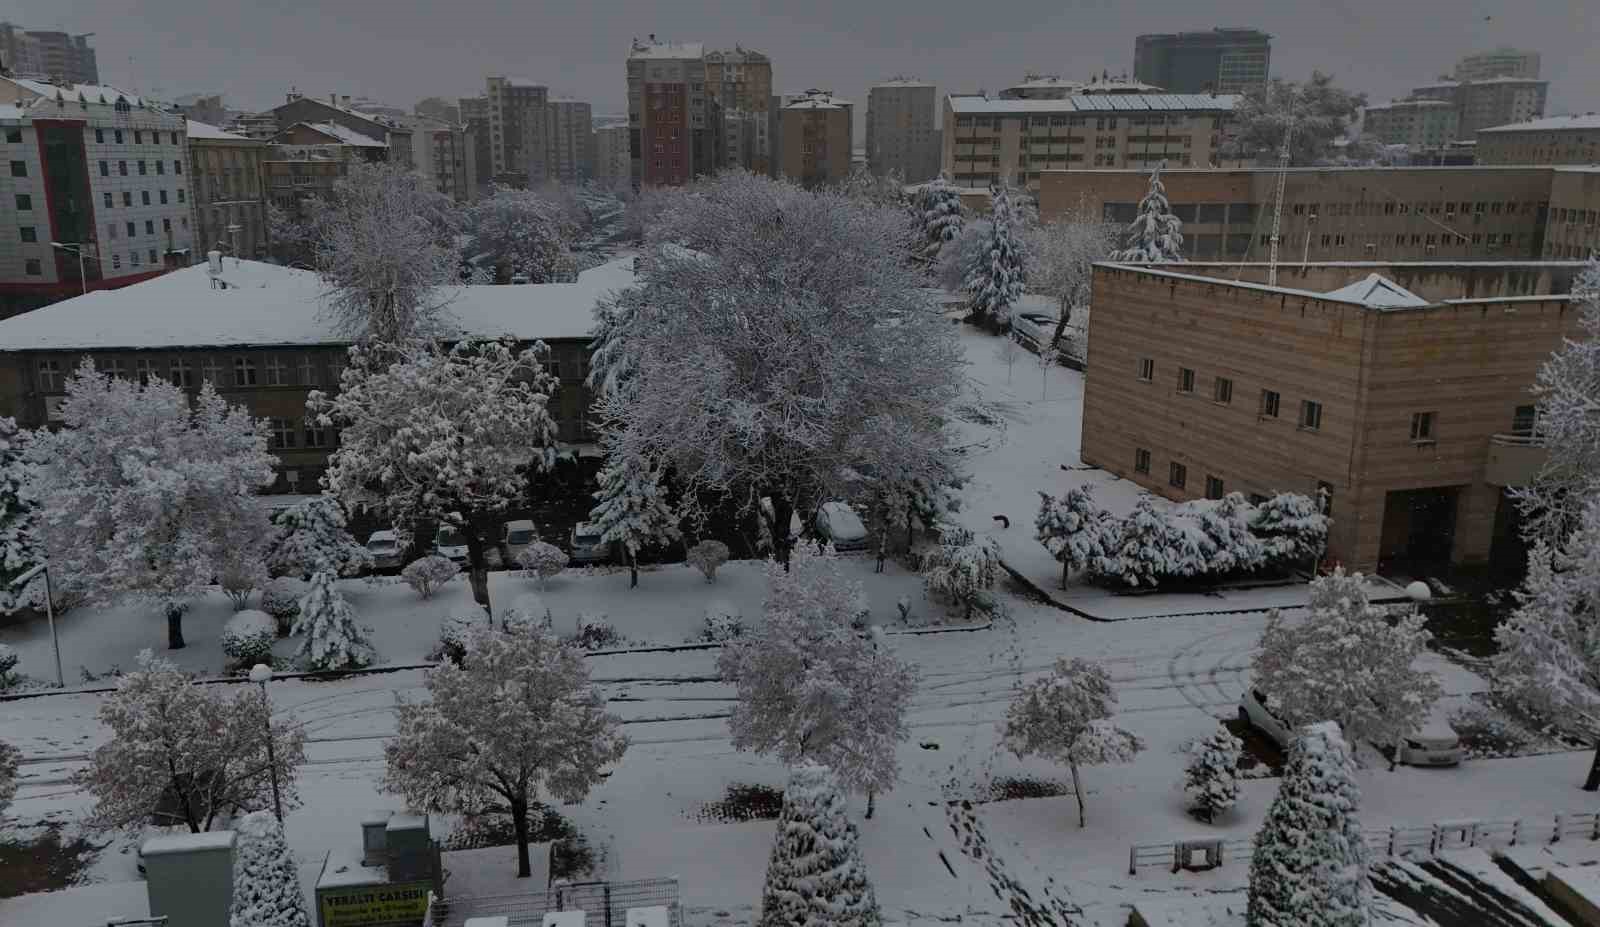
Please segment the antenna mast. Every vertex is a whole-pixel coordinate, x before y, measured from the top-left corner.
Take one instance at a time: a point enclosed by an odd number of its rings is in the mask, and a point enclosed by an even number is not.
[[[1294,129],[1295,117],[1293,110],[1293,97],[1291,93],[1290,100],[1290,110],[1279,155],[1272,229],[1270,239],[1268,285],[1273,286],[1277,284],[1281,223],[1287,172],[1290,160],[1292,134]]]

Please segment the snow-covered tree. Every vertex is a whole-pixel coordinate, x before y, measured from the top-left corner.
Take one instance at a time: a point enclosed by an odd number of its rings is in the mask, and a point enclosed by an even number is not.
[[[556,546],[542,541],[536,541],[520,552],[516,558],[517,564],[529,575],[537,577],[541,591],[545,588],[548,580],[560,574],[566,567],[569,559],[567,553]]]
[[[1494,631],[1500,652],[1494,657],[1492,678],[1495,691],[1542,722],[1565,733],[1596,741],[1595,753],[1583,788],[1588,791],[1600,790],[1600,496],[1592,496],[1582,511],[1578,527],[1559,548],[1551,548],[1539,541],[1530,554],[1527,576],[1517,594],[1518,610]]]
[[[111,740],[94,750],[87,767],[74,775],[74,781],[97,799],[88,821],[96,827],[139,829],[150,823],[187,826],[193,834],[209,830],[219,812],[271,809],[273,796],[266,735],[269,718],[266,704],[254,687],[195,685],[176,666],[146,650],[139,654],[139,668],[118,678],[116,691],[103,699],[97,717],[112,732]],[[286,810],[297,806],[296,770],[304,761],[303,733],[298,725],[275,721],[270,724],[279,793]]]
[[[1155,586],[1172,571],[1168,550],[1169,533],[1166,514],[1157,508],[1151,497],[1142,495],[1130,514],[1124,517],[1114,531],[1109,529],[1104,536],[1104,554],[1095,567],[1096,574],[1118,579],[1130,586]]]
[[[686,554],[686,561],[700,571],[708,583],[714,582],[718,569],[730,559],[730,552],[727,544],[716,540],[703,540],[692,546]]]
[[[264,560],[264,540],[258,536],[251,538],[241,538],[234,547],[226,551],[218,565],[217,580],[222,591],[231,601],[236,611],[247,608],[252,594],[256,591],[264,588],[270,579]]]
[[[1360,796],[1353,763],[1338,724],[1327,720],[1299,730],[1291,747],[1279,788],[1256,839],[1250,867],[1246,924],[1252,927],[1366,927],[1370,922],[1371,889],[1368,880],[1368,852],[1358,818]]]
[[[1035,360],[1041,375],[1041,401],[1047,398],[1048,377],[1051,370],[1058,365],[1060,354],[1059,350],[1053,345],[1042,345],[1035,356]]]
[[[1124,232],[1128,247],[1111,253],[1111,260],[1142,262],[1181,262],[1183,242],[1181,231],[1182,222],[1171,210],[1160,175],[1161,167],[1151,171],[1148,191],[1139,204],[1137,216]]]
[[[1035,520],[1036,538],[1062,565],[1062,588],[1066,590],[1071,572],[1087,570],[1104,558],[1108,531],[1115,531],[1109,513],[1095,505],[1088,487],[1071,488],[1060,499],[1040,491],[1041,504]]]
[[[20,751],[9,743],[0,740],[0,814],[4,813],[14,798],[17,788],[17,772],[21,756]]]
[[[1084,797],[1079,766],[1129,762],[1145,746],[1141,738],[1109,721],[1117,702],[1109,673],[1098,664],[1077,658],[1057,660],[1051,672],[1024,687],[1008,709],[1004,743],[1018,758],[1034,754],[1069,766],[1080,814],[1080,827],[1085,826]]]
[[[604,712],[605,699],[591,683],[582,651],[562,645],[549,631],[536,625],[503,632],[477,625],[467,635],[463,668],[448,663],[426,673],[427,701],[399,700],[396,735],[384,745],[387,765],[381,788],[403,796],[412,808],[443,813],[509,815],[517,835],[518,877],[529,877],[530,806],[543,793],[565,802],[580,802],[602,778],[602,769],[621,758],[628,744],[617,718]]]
[[[471,238],[471,254],[487,254],[494,265],[505,269],[507,279],[524,274],[533,285],[571,279],[578,268],[570,249],[576,229],[557,203],[537,192],[496,185],[489,195],[476,201],[465,213],[465,231]]]
[[[1600,496],[1600,258],[1593,257],[1573,285],[1573,300],[1579,305],[1579,337],[1567,340],[1541,367],[1533,391],[1537,401],[1534,434],[1546,448],[1546,459],[1530,486],[1514,491],[1524,518],[1523,535],[1534,543],[1542,541],[1547,547],[1559,547],[1579,524],[1581,511],[1590,500]]]
[[[1307,617],[1291,624],[1277,609],[1270,612],[1252,668],[1255,684],[1273,700],[1275,711],[1292,726],[1334,720],[1353,744],[1370,743],[1399,747],[1403,738],[1421,728],[1442,691],[1435,675],[1414,665],[1432,636],[1424,627],[1425,617],[1411,608],[1400,614],[1369,602],[1364,576],[1337,570],[1312,581]]]
[[[920,187],[915,201],[922,235],[921,256],[929,262],[937,262],[945,245],[960,236],[965,220],[964,209],[959,192],[942,175]]]
[[[880,635],[857,626],[865,608],[861,584],[844,579],[834,556],[815,553],[804,544],[796,549],[788,569],[774,562],[767,565],[769,587],[764,622],[752,632],[727,641],[718,659],[719,674],[736,686],[738,701],[728,722],[735,748],[773,756],[789,765],[808,759],[831,766],[847,788],[869,796],[869,817],[875,793],[891,787],[898,777],[896,747],[907,735],[904,716],[916,685],[916,667],[895,657]]]
[[[1290,140],[1290,165],[1295,166],[1312,166],[1326,161],[1334,152],[1334,143],[1348,132],[1360,109],[1366,105],[1366,95],[1346,91],[1334,85],[1332,76],[1314,70],[1311,78],[1303,84],[1276,78],[1246,93],[1234,106],[1228,132],[1221,147],[1223,157],[1234,159],[1253,159],[1262,164],[1277,164],[1286,131],[1292,129]]]
[[[248,669],[259,663],[271,664],[273,646],[277,638],[277,627],[275,619],[263,611],[245,609],[234,614],[227,622],[220,637],[221,648],[232,669]]]
[[[647,462],[611,457],[598,474],[599,489],[593,496],[598,502],[590,512],[589,521],[599,531],[601,543],[617,545],[624,552],[630,571],[630,588],[638,586],[638,553],[649,545],[669,543],[681,537],[677,515],[667,503],[665,490],[661,485],[661,471]]]
[[[33,583],[20,593],[10,588],[16,578],[35,565],[37,558],[32,532],[33,508],[24,501],[23,490],[26,474],[22,451],[26,433],[18,429],[13,418],[0,416],[0,616],[7,615],[30,600]]]
[[[266,535],[267,515],[254,491],[272,482],[274,459],[267,450],[266,425],[251,418],[245,409],[227,404],[207,382],[192,399],[185,391],[159,379],[142,384],[96,372],[87,358],[67,382],[67,394],[61,406],[62,429],[35,433],[23,455],[31,471],[25,494],[36,507],[35,537],[52,567],[52,578],[100,603],[128,597],[154,604],[166,612],[169,648],[184,647],[181,619],[190,602],[215,580],[229,552],[240,540]]]
[[[763,890],[759,927],[878,927],[882,916],[859,849],[857,828],[848,818],[845,801],[835,776],[826,766],[804,761],[792,770],[784,794]]]
[[[307,912],[297,866],[286,842],[281,824],[267,811],[255,811],[244,815],[234,823],[236,842],[234,852],[233,891],[229,927],[311,927],[312,921]]]
[[[1117,232],[1114,226],[1090,215],[1086,209],[1079,208],[1048,223],[1032,226],[1025,233],[1026,278],[1028,290],[1057,300],[1059,321],[1051,343],[1059,347],[1074,313],[1088,311],[1094,263],[1108,258],[1116,244]]]
[[[459,271],[454,237],[461,222],[454,201],[433,189],[432,180],[399,163],[369,163],[352,161],[347,174],[334,184],[332,200],[315,206],[309,220],[315,267],[322,281],[323,312],[340,333],[357,340],[393,343],[445,329],[443,316]]]
[[[420,598],[429,599],[445,584],[459,574],[461,568],[453,561],[436,553],[419,558],[408,565],[401,571],[402,580],[417,592]]]
[[[951,293],[964,292],[964,286],[968,271],[979,263],[988,252],[989,241],[992,235],[991,224],[986,217],[976,216],[964,223],[954,239],[944,244],[940,251],[935,271],[935,278],[939,285]]]
[[[386,364],[364,348],[352,348],[339,391],[332,396],[314,390],[307,403],[322,424],[340,428],[340,441],[323,479],[324,486],[348,506],[362,501],[399,525],[461,517],[474,600],[489,612],[487,541],[505,508],[523,498],[529,468],[542,473],[555,465],[557,426],[548,407],[558,383],[539,363],[548,350],[541,341],[518,353],[509,341],[466,339],[446,349],[417,342],[393,349],[398,358]]]
[[[904,177],[897,170],[891,170],[879,176],[864,166],[854,169],[836,185],[837,192],[846,197],[869,206],[892,209],[904,213],[907,202]]]
[[[738,172],[707,180],[656,220],[627,312],[611,318],[609,370],[624,370],[629,387],[621,393],[603,390],[596,407],[612,453],[670,469],[691,516],[705,499],[736,505],[742,517],[757,519],[763,497],[772,499],[772,524],[787,525],[792,514],[840,497],[853,474],[917,472],[928,457],[949,458],[953,439],[944,414],[960,388],[961,359],[955,333],[922,287],[923,279],[905,259],[912,230],[892,211],[862,206],[832,191],[812,191]],[[898,428],[903,439],[892,444],[877,439],[888,428]],[[778,530],[777,557],[785,560],[790,540]]]
[[[319,204],[314,199],[308,198],[283,209],[269,198],[265,205],[265,223],[272,256],[280,263],[289,266],[309,267],[315,259],[314,248],[314,236],[307,213],[316,209]]]
[[[371,555],[364,546],[356,542],[348,528],[345,512],[338,499],[330,495],[320,495],[281,510],[272,517],[273,531],[268,542],[266,561],[268,569],[275,574],[306,577],[318,572],[331,572],[345,576],[357,575],[372,563]]]
[[[305,635],[296,655],[310,670],[323,671],[366,667],[375,661],[376,654],[367,636],[369,630],[360,625],[355,610],[337,590],[335,573],[318,571],[312,578],[310,588],[301,602],[293,633]]]
[[[1259,569],[1266,561],[1266,544],[1251,531],[1251,521],[1254,511],[1241,493],[1229,493],[1221,500],[1205,503],[1194,517],[1205,537],[1210,543],[1206,572],[1213,575],[1222,575]]]
[[[987,590],[992,589],[1001,571],[999,544],[989,535],[978,536],[959,526],[947,523],[940,525],[941,538],[940,545],[926,555],[923,565],[924,589],[963,606],[965,618],[970,619],[974,608],[983,598]]]
[[[1008,325],[1011,317],[1011,306],[1022,298],[1026,282],[1026,270],[1020,244],[1018,222],[1013,214],[1010,191],[1004,185],[995,187],[992,193],[992,210],[988,218],[989,236],[985,248],[978,251],[976,262],[967,268],[962,288],[970,295],[971,314],[974,321],[999,326]]]
[[[1219,724],[1210,736],[1187,743],[1184,750],[1188,758],[1185,771],[1185,791],[1192,811],[1208,823],[1214,822],[1217,816],[1230,810],[1237,802],[1239,791],[1237,768],[1243,746],[1243,742],[1223,725]]]
[[[1018,340],[1015,333],[1001,340],[995,351],[995,358],[1006,365],[1008,374],[1007,383],[1011,383],[1013,366],[1015,362],[1023,357],[1026,352]]]
[[[1252,533],[1263,541],[1266,560],[1282,567],[1300,566],[1319,561],[1325,552],[1331,519],[1322,512],[1323,506],[1319,499],[1296,493],[1278,493],[1256,507],[1250,525]]]

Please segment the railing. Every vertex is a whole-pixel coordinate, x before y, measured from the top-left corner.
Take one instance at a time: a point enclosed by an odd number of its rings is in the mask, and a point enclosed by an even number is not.
[[[598,927],[625,927],[629,909],[660,907],[667,908],[669,927],[683,927],[678,881],[674,878],[610,882],[554,883],[547,889],[520,894],[470,897],[431,897],[423,927],[462,927],[468,918],[502,916],[507,918],[508,927],[540,927],[545,913],[561,911],[584,911],[587,925]]]
[[[1426,825],[1402,825],[1362,828],[1362,836],[1371,854],[1386,857],[1409,856],[1433,856],[1445,851],[1478,847],[1493,849],[1509,846],[1554,843],[1577,840],[1600,841],[1600,814],[1588,811],[1555,814],[1552,819],[1464,819],[1441,821]],[[1253,851],[1253,838],[1204,837],[1165,843],[1132,845],[1129,851],[1129,875],[1137,875],[1139,870],[1166,866],[1171,871],[1217,868],[1233,861],[1248,861]]]
[[[1529,434],[1511,433],[1513,434],[1493,434],[1490,439],[1491,444],[1501,446],[1524,447],[1543,447],[1543,440],[1535,435]]]

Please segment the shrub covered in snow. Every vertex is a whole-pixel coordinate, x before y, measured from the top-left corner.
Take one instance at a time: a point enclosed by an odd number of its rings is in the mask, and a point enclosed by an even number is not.
[[[272,647],[277,637],[277,625],[275,619],[264,611],[246,609],[238,612],[230,618],[224,627],[221,637],[221,644],[224,655],[228,658],[230,667],[241,667],[248,668],[258,663],[272,663]]]
[[[0,741],[0,815],[8,807],[15,795],[16,789],[16,779],[20,758],[20,751],[4,741]]]
[[[1265,556],[1275,565],[1284,566],[1304,565],[1321,558],[1326,549],[1330,518],[1322,513],[1320,504],[1314,498],[1294,493],[1279,493],[1257,506],[1251,521],[1251,530],[1265,545]]]
[[[323,671],[366,667],[376,660],[376,654],[367,637],[368,630],[358,623],[355,611],[336,589],[334,573],[320,572],[313,576],[310,589],[302,600],[294,632],[306,635],[297,654],[309,669]]]
[[[1000,550],[997,542],[990,536],[979,537],[962,527],[946,523],[940,525],[941,545],[925,557],[923,575],[926,590],[963,606],[966,618],[970,618],[974,608],[994,585],[1000,571]]]
[[[279,636],[285,636],[289,633],[294,618],[299,615],[299,603],[309,588],[303,580],[291,577],[280,577],[269,581],[262,591],[261,609],[276,619]]]
[[[268,811],[254,811],[233,822],[237,837],[234,854],[233,893],[229,927],[311,927],[298,874],[298,868],[285,840],[281,824]]]
[[[723,642],[742,636],[746,628],[738,609],[724,599],[715,599],[706,605],[704,627],[701,634],[701,639],[708,642]]]
[[[537,628],[549,629],[553,622],[553,614],[538,595],[531,593],[525,593],[517,596],[509,607],[503,610],[501,620],[503,629],[509,631],[527,631]]]
[[[461,665],[465,653],[467,637],[471,629],[476,626],[482,626],[489,623],[481,611],[448,614],[441,623],[440,633],[437,645],[428,655],[428,659],[438,662],[447,661],[457,666]]]
[[[402,570],[402,579],[417,592],[421,598],[428,599],[441,587],[460,572],[460,567],[450,559],[435,555],[429,555],[412,562]]]
[[[623,637],[607,622],[605,613],[580,613],[577,622],[577,632],[569,641],[583,650],[596,650],[617,647],[624,643]]]
[[[20,659],[14,649],[7,645],[0,644],[0,693],[10,689],[21,681],[21,675],[15,671]]]
[[[542,589],[547,580],[560,574],[566,567],[569,559],[567,554],[557,546],[538,540],[517,554],[517,564],[531,576],[537,576]]]
[[[787,783],[763,890],[759,927],[791,927],[795,925],[836,925],[840,927],[876,927],[881,921],[878,905],[859,850],[857,829],[848,816],[845,801],[835,776],[828,768],[807,761],[794,768]]]
[[[1231,809],[1237,801],[1239,793],[1237,767],[1244,743],[1220,723],[1211,735],[1185,744],[1184,751],[1188,757],[1184,784],[1191,811],[1210,824],[1217,816]]]
[[[1041,506],[1035,520],[1036,537],[1062,566],[1062,589],[1066,588],[1072,572],[1086,570],[1104,558],[1107,526],[1111,515],[1093,504],[1088,488],[1075,487],[1059,499],[1041,491]]]
[[[687,561],[702,572],[708,582],[714,582],[717,569],[729,560],[730,552],[726,544],[715,540],[705,540],[694,545],[687,553]]]

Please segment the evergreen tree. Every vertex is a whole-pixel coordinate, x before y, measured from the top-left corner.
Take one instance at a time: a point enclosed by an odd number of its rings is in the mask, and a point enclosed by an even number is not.
[[[1189,758],[1185,775],[1185,789],[1192,811],[1209,823],[1214,822],[1216,816],[1232,808],[1237,801],[1239,793],[1237,768],[1243,743],[1220,723],[1210,737],[1188,743],[1184,749]]]
[[[32,509],[23,499],[24,467],[21,452],[25,432],[20,431],[11,417],[0,417],[0,615],[9,614],[27,602],[28,593],[16,594],[10,587],[15,578],[33,567],[36,558],[31,537]]]
[[[1368,859],[1358,820],[1359,792],[1354,780],[1354,768],[1338,724],[1333,722],[1321,722],[1301,729],[1291,746],[1280,788],[1257,835],[1249,875],[1247,927],[1366,927],[1370,922],[1370,888],[1367,875]]]
[[[1112,527],[1107,513],[1095,505],[1087,488],[1075,487],[1059,498],[1040,491],[1041,505],[1035,520],[1036,537],[1062,565],[1062,589],[1066,588],[1072,572],[1088,569],[1104,557],[1107,529]]]
[[[1142,496],[1129,516],[1123,519],[1114,538],[1106,547],[1105,554],[1096,569],[1099,574],[1118,577],[1129,586],[1155,586],[1172,571],[1168,545],[1170,535],[1167,526],[1167,516],[1157,509],[1150,496]]]
[[[300,603],[300,612],[292,633],[306,635],[297,653],[312,670],[330,670],[365,667],[375,661],[376,654],[366,635],[366,630],[358,624],[355,611],[337,590],[333,573],[324,571],[314,574],[309,590]]]
[[[229,927],[311,927],[296,866],[283,834],[282,827],[268,811],[256,811],[245,815],[233,824],[236,835],[232,902]]]
[[[830,769],[807,761],[794,769],[786,787],[763,892],[760,927],[876,927],[882,920],[860,853],[856,828],[846,815],[845,800]]]
[[[637,553],[644,547],[653,543],[666,543],[681,537],[677,515],[665,501],[665,492],[660,483],[660,471],[644,460],[611,457],[598,475],[599,489],[593,496],[598,500],[589,517],[590,521],[599,531],[602,542],[619,544],[625,553],[630,570],[630,587],[636,587],[638,579]]]
[[[968,269],[963,287],[971,295],[972,317],[977,322],[998,325],[1010,324],[1011,306],[1022,297],[1025,287],[1024,263],[1016,232],[1016,221],[1007,187],[997,186],[992,193],[993,205],[989,219],[990,231],[987,247],[980,250],[976,263]]]
[[[1182,221],[1171,212],[1158,166],[1151,174],[1149,188],[1139,205],[1137,216],[1127,229],[1129,247],[1112,253],[1111,259],[1117,261],[1162,262],[1179,262],[1183,260],[1182,253],[1183,238],[1181,232]]]
[[[20,751],[8,743],[0,740],[0,815],[4,812],[14,798],[17,786],[16,776],[20,758]]]
[[[337,498],[330,495],[320,495],[279,511],[272,519],[274,530],[267,547],[267,567],[272,573],[302,577],[325,571],[347,576],[355,575],[371,563],[370,555],[364,546],[356,542],[348,529],[345,513]]]
[[[950,185],[943,175],[922,186],[917,198],[924,241],[921,256],[931,262],[936,262],[944,245],[960,236],[965,220],[964,210],[958,190]]]

